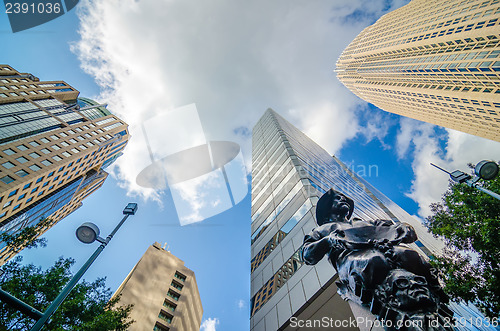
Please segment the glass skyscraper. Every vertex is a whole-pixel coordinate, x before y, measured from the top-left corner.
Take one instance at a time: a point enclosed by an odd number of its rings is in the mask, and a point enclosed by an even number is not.
[[[339,80],[359,97],[386,111],[490,139],[500,142],[500,3],[496,0],[452,0],[444,1],[412,0],[410,3],[381,17],[377,22],[363,30],[344,50],[337,62],[336,70]]]
[[[66,216],[81,206],[81,201],[101,186],[108,175],[104,169],[120,156],[127,143],[129,137],[127,124],[108,111],[104,106],[85,98],[78,98],[80,92],[63,81],[41,81],[30,73],[22,73],[7,65],[0,65],[0,233],[16,237],[25,227],[34,227],[38,237]],[[0,245],[0,266],[22,249],[23,245],[12,245],[2,241]]]
[[[316,202],[328,189],[333,188],[352,198],[355,203],[354,217],[365,219],[383,219],[409,223],[416,229],[419,240],[410,246],[426,255],[433,255],[442,249],[442,242],[432,237],[418,220],[412,217],[362,178],[356,175],[337,158],[329,154],[317,144],[275,112],[269,108],[253,129],[252,164],[251,307],[251,330],[283,330],[291,327],[291,316],[303,320],[320,319],[325,316],[339,320],[355,319],[357,313],[353,313],[350,305],[337,295],[335,282],[338,278],[334,269],[325,258],[314,266],[304,265],[299,256],[304,237],[316,226],[314,215]]]

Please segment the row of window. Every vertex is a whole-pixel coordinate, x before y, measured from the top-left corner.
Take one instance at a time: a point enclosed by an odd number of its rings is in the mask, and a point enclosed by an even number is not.
[[[361,33],[356,39],[356,45],[349,45],[346,54],[354,54],[380,48],[418,41],[442,36],[443,35],[476,29],[492,26],[497,23],[497,19],[487,21],[483,21],[459,27],[416,36],[415,34],[448,26],[476,19],[480,17],[486,17],[500,13],[500,7],[478,12],[473,15],[468,15],[447,21],[439,22],[440,18],[432,17],[432,12],[427,8],[425,15],[417,16],[412,7],[406,7],[410,15],[404,23],[405,27],[410,27],[410,29],[399,27],[399,25],[394,25],[394,29],[386,29],[391,24],[392,19],[385,17],[373,25],[374,28],[367,30],[367,33]],[[467,8],[463,8],[462,13],[477,9],[477,5]],[[415,29],[411,29],[427,23],[430,25]],[[405,10],[404,7],[395,11],[399,13]],[[493,0],[492,6],[500,1]],[[406,39],[400,39],[406,36],[413,36]],[[387,40],[392,42],[383,44]],[[452,13],[446,13],[446,17]],[[455,14],[461,14],[456,11]],[[374,35],[378,32],[378,36]],[[361,42],[358,40],[366,40]],[[484,5],[481,8],[488,6]]]
[[[77,176],[81,173],[84,172],[99,162],[102,161],[106,154],[115,153],[109,149],[107,152],[96,155],[95,157],[88,160],[89,156],[94,156],[96,152],[87,155],[83,158],[80,158],[74,162],[69,163],[66,167],[64,166],[59,169],[55,177],[51,178],[55,173],[55,171],[50,172],[46,177],[41,177],[32,183],[32,182],[26,184],[21,191],[24,191],[31,188],[32,184],[36,185],[40,183],[45,179],[44,183],[37,186],[32,189],[27,197],[28,192],[21,194],[16,201],[19,201],[25,198],[29,198],[28,199],[20,203],[11,210],[14,211],[20,208],[22,203],[26,204],[32,201],[34,196],[40,196],[49,192],[56,186],[60,186],[65,181]],[[6,216],[6,211],[3,211],[13,203],[13,199],[6,202],[2,208],[2,212],[0,218]],[[9,183],[13,181],[13,178],[9,176],[0,177],[0,181]],[[17,189],[10,192],[7,199],[18,193],[18,189]],[[60,181],[56,184],[60,177],[59,173],[66,169],[66,171],[61,175],[62,177]],[[46,190],[43,189],[50,184],[53,184]],[[4,198],[0,197],[0,203]],[[109,145],[104,148],[106,149],[112,145]],[[83,161],[79,166],[78,164],[83,160]],[[71,170],[69,169],[74,165],[75,165]],[[36,192],[40,189],[39,193]]]
[[[183,289],[183,285],[177,281],[185,282],[186,276],[177,271],[173,274],[176,279],[171,281],[171,286],[180,291]],[[162,321],[171,324],[174,316],[165,310],[161,309],[158,318]],[[163,303],[163,307],[171,312],[175,312],[177,305],[168,299],[165,299]],[[180,297],[180,294],[172,290],[168,290],[167,295],[169,298],[175,300],[173,301],[178,301]],[[169,330],[169,328],[161,323],[157,321],[153,329],[155,331],[162,331]]]

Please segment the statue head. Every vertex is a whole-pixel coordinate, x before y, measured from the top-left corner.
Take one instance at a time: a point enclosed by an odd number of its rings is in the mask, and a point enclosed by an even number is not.
[[[397,311],[408,313],[423,311],[436,311],[439,304],[439,299],[431,290],[429,285],[425,277],[412,273],[403,269],[393,269],[388,274],[383,283],[377,288],[376,293],[377,299],[387,307]]]
[[[316,218],[318,225],[322,225],[326,223],[337,221],[342,222],[348,222],[353,213],[354,209],[354,201],[348,197],[341,193],[333,189],[331,189],[323,195],[318,201],[316,208]]]

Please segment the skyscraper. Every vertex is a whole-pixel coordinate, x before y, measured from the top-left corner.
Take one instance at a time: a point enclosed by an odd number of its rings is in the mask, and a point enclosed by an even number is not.
[[[383,219],[409,223],[416,229],[419,240],[411,247],[429,256],[442,249],[442,243],[432,237],[422,225],[363,179],[359,177],[334,156],[329,155],[326,151],[275,112],[269,108],[253,129],[252,162],[251,289],[251,330],[282,330],[293,325],[294,320],[320,320],[325,317],[340,321],[357,318],[358,313],[337,294],[335,282],[338,278],[334,269],[325,258],[315,266],[305,266],[298,255],[305,236],[316,226],[314,215],[315,205],[322,194],[332,187],[355,200],[355,216],[366,220]]]
[[[127,124],[108,111],[105,106],[85,98],[78,98],[79,91],[62,81],[41,81],[31,74],[19,72],[7,65],[0,65],[0,233],[16,237],[24,228],[33,227],[39,236],[69,214],[81,206],[81,201],[101,186],[108,175],[103,169],[120,156],[129,138]],[[8,245],[4,240],[0,245],[0,265],[22,249],[25,245]]]
[[[114,295],[121,295],[120,305],[134,304],[134,307],[129,317],[135,321],[129,329],[140,331],[147,330],[164,331],[171,330],[186,331],[199,330],[203,313],[202,306],[194,272],[184,266],[184,262],[176,257],[168,251],[162,248],[159,243],[153,243],[147,250],[117,290]]]
[[[500,11],[498,1],[462,0],[439,1],[421,0],[412,0],[410,3],[381,17],[377,22],[366,28],[351,42],[338,59],[336,71],[339,79],[343,84],[359,97],[386,111],[461,131],[500,142],[500,41],[499,37]]]

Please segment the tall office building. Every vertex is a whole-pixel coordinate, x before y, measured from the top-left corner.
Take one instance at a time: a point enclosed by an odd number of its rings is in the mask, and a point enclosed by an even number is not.
[[[334,156],[329,155],[326,151],[275,112],[269,108],[253,129],[252,163],[251,288],[251,329],[256,331],[294,330],[292,316],[300,320],[320,320],[325,317],[341,321],[357,318],[359,313],[338,295],[335,282],[338,278],[334,269],[325,258],[314,266],[304,265],[298,255],[305,236],[316,226],[314,217],[315,207],[319,197],[332,187],[355,200],[354,217],[365,219],[383,219],[409,223],[416,229],[419,240],[411,247],[429,256],[442,249],[442,243],[432,237],[422,225],[363,179],[359,177]]]
[[[374,24],[366,28],[351,42],[338,59],[336,71],[340,81],[359,97],[386,111],[498,141],[500,137],[500,8],[498,0],[451,0],[447,1],[413,0],[408,4],[383,16]]]
[[[90,99],[78,98],[79,92],[75,89],[62,81],[41,81],[29,73],[21,73],[7,65],[0,65],[0,233],[16,237],[25,227],[33,227],[39,236],[70,213],[80,207],[84,198],[102,186],[107,174],[103,169],[119,157],[128,140],[129,136],[126,124],[107,110],[104,105],[100,105]],[[7,245],[4,240],[0,245],[0,265],[22,249],[23,245]]]
[[[134,304],[134,307],[129,317],[136,321],[130,326],[129,330],[145,331],[149,330],[160,331],[194,331],[200,329],[203,310],[194,272],[184,266],[184,262],[161,247],[159,243],[154,243],[148,249],[117,290],[113,296],[121,295],[120,305]]]

